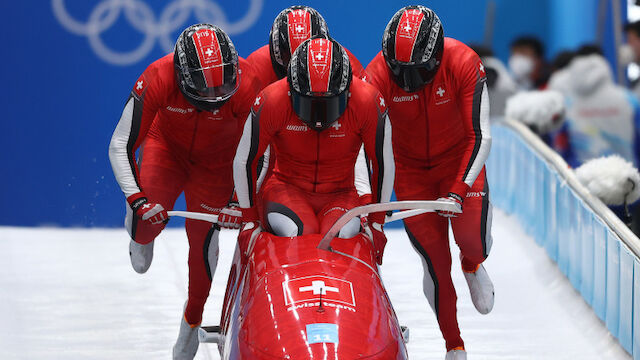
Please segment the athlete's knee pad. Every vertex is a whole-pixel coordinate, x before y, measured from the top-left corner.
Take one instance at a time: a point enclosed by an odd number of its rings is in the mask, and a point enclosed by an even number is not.
[[[297,236],[302,234],[302,224],[293,219],[288,216],[281,213],[275,212],[267,212],[267,220],[269,228],[271,229],[274,235],[284,237],[288,237]]]
[[[348,239],[346,238],[351,238],[355,236],[360,232],[361,224],[360,217],[356,217],[352,219],[349,222],[341,228],[337,236],[339,238]]]

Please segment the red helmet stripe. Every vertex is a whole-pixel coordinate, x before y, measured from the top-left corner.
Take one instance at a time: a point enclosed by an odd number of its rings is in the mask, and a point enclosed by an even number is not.
[[[311,37],[312,32],[311,15],[306,9],[297,9],[288,13],[287,15],[289,46],[291,55],[295,51],[300,44]]]
[[[220,45],[215,32],[210,29],[202,29],[195,32],[192,36],[198,55],[198,59],[202,68],[207,87],[214,87],[221,86],[224,81],[224,74],[223,59]]]
[[[312,92],[323,93],[327,92],[329,87],[331,71],[333,46],[332,42],[324,38],[320,38],[310,41],[308,49],[307,58],[310,88]]]
[[[396,60],[403,62],[412,62],[411,58],[419,30],[425,14],[419,9],[410,9],[404,11],[398,23],[395,39],[395,52]]]

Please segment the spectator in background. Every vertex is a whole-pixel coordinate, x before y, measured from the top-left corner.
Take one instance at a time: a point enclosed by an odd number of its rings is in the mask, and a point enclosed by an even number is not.
[[[551,74],[547,85],[547,89],[559,91],[566,96],[571,96],[570,74],[568,69],[571,62],[575,57],[596,54],[604,57],[602,49],[598,45],[590,44],[583,45],[575,51],[565,50],[557,54],[551,64]]]
[[[479,45],[469,45],[480,57],[484,65],[486,71],[488,91],[490,103],[490,116],[492,120],[504,117],[505,112],[506,100],[518,91],[518,86],[509,73],[507,68],[502,61],[495,57],[490,48]]]
[[[575,53],[575,57],[591,55],[595,54],[604,57],[604,53],[601,47],[597,45],[593,44],[584,44],[577,49]]]
[[[575,52],[569,50],[565,50],[558,53],[553,60],[551,64],[551,73],[548,81],[547,88],[551,90],[555,90],[566,96],[568,96],[570,92],[568,67],[570,63],[575,56]]]
[[[551,63],[551,72],[552,74],[557,71],[567,68],[573,58],[575,57],[576,53],[570,50],[563,50],[557,54],[554,58]]]
[[[635,62],[637,65],[640,61],[640,21],[625,24],[624,30],[627,36],[627,44],[620,49],[620,58],[623,63],[630,63]],[[631,85],[631,88],[636,97],[640,99],[640,79],[636,79]]]
[[[530,36],[523,36],[515,39],[511,44],[511,55],[509,59],[509,67],[514,78],[521,90],[541,89],[545,88],[549,77],[549,69],[544,59],[544,46],[541,41],[534,37]]]
[[[567,104],[566,124],[563,133],[556,136],[566,136],[568,148],[557,149],[572,167],[577,167],[590,159],[613,154],[618,154],[637,166],[638,143],[637,138],[637,129],[640,124],[640,108],[637,101],[628,90],[614,83],[611,69],[605,58],[600,55],[601,51],[596,46],[584,46],[576,52],[576,56],[571,62],[567,70],[567,77],[569,93]]]

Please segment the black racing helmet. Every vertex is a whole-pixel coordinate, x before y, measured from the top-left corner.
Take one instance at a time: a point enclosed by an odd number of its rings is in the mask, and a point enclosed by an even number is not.
[[[303,122],[313,129],[320,131],[326,129],[342,115],[346,109],[349,96],[349,91],[352,75],[348,54],[338,42],[328,37],[319,36],[308,40],[301,44],[293,54],[290,60],[287,79],[289,84],[293,109]]]
[[[444,37],[442,23],[433,10],[419,5],[403,7],[391,18],[385,30],[382,43],[382,53],[396,83],[407,92],[415,92],[432,81],[441,64],[444,48]]]
[[[240,80],[238,57],[235,47],[226,33],[216,26],[209,24],[196,24],[185,29],[176,42],[174,54],[174,66],[178,87],[187,100],[198,109],[206,111],[212,111],[221,107],[239,88]]]
[[[292,6],[281,11],[274,21],[270,32],[269,41],[270,55],[274,71],[280,80],[287,75],[287,69],[289,61],[293,53],[301,43],[310,38],[318,35],[329,36],[328,29],[325,21],[321,14],[311,7],[297,5],[299,6]]]

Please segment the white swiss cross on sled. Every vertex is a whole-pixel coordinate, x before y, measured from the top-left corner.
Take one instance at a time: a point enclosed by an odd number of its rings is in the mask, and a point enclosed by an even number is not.
[[[301,292],[312,291],[313,295],[326,295],[328,291],[329,292],[339,292],[339,288],[327,286],[325,282],[321,280],[315,280],[317,281],[312,281],[312,285],[310,286],[301,287],[298,289],[300,293]]]
[[[283,283],[283,289],[285,301],[285,305],[289,306],[297,303],[311,301],[319,301],[321,297],[323,301],[338,303],[351,306],[355,306],[355,300],[352,283],[348,281],[336,278],[320,275],[310,276],[288,280]]]

